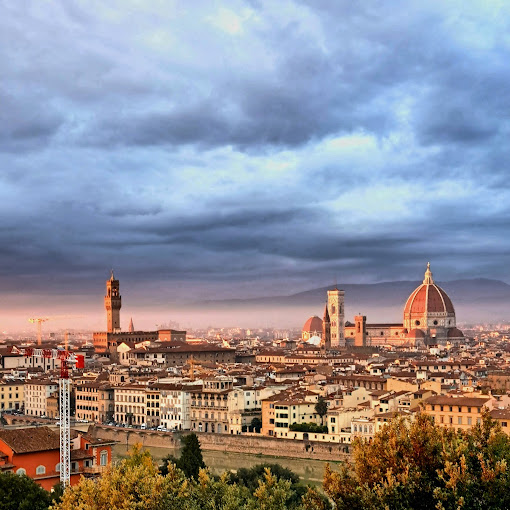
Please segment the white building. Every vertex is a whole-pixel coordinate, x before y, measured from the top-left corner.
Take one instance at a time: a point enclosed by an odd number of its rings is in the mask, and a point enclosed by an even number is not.
[[[25,414],[33,416],[47,416],[47,400],[53,393],[58,392],[58,381],[52,381],[48,379],[33,379],[25,382],[25,391],[24,395],[25,407]]]
[[[160,394],[160,424],[168,430],[189,430],[191,426],[190,412],[191,390],[194,386],[188,386],[180,384],[159,384]]]

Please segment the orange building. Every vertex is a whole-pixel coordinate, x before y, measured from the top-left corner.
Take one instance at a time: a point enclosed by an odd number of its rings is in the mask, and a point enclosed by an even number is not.
[[[25,474],[36,481],[40,486],[47,490],[51,490],[60,480],[60,445],[59,434],[48,427],[31,427],[33,428],[0,430],[0,471],[5,472],[12,472],[20,475]],[[74,485],[79,482],[81,475],[94,476],[98,474],[111,463],[111,446],[113,442],[107,442],[92,439],[80,434],[74,433],[71,454],[71,469],[70,484]]]

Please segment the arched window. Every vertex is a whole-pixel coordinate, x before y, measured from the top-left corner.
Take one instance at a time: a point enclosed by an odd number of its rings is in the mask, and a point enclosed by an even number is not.
[[[17,469],[16,474],[21,475],[26,475],[26,470],[22,468],[18,468],[20,469]]]
[[[38,465],[36,469],[36,475],[42,475],[46,473],[46,469],[45,466],[41,465]]]
[[[58,472],[56,473],[60,472],[60,463],[57,463],[55,467],[55,472]]]
[[[100,453],[100,465],[102,466],[106,466],[108,461],[108,454],[107,450],[102,450]]]

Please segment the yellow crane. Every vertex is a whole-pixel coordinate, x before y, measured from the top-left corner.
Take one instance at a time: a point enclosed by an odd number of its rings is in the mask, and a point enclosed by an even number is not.
[[[37,318],[30,318],[28,319],[30,323],[36,323],[37,325],[37,345],[41,347],[42,339],[42,323],[47,321],[50,319],[47,317],[39,317]]]
[[[42,323],[52,320],[66,319],[77,318],[82,318],[85,316],[77,315],[59,315],[55,316],[50,316],[42,317],[28,318],[28,322],[37,324],[37,345],[41,347],[42,339]],[[67,330],[65,335],[67,336]]]

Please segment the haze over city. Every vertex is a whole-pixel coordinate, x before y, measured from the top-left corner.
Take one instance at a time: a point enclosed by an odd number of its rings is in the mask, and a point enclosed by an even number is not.
[[[111,267],[121,281],[124,319],[146,328],[172,320],[188,325],[222,322],[281,326],[298,325],[310,315],[298,309],[291,318],[275,310],[251,311],[249,316],[176,307],[207,300],[286,295],[324,286],[402,280],[420,281],[429,259],[438,282],[481,277],[509,282],[509,222],[508,151],[510,7],[506,2],[277,2],[239,1],[226,4],[211,2],[66,2],[15,2],[2,6],[0,20],[0,164],[0,330],[28,327],[29,315],[80,314],[75,325],[104,328],[102,296]],[[403,302],[386,313],[388,319],[399,318]]]

